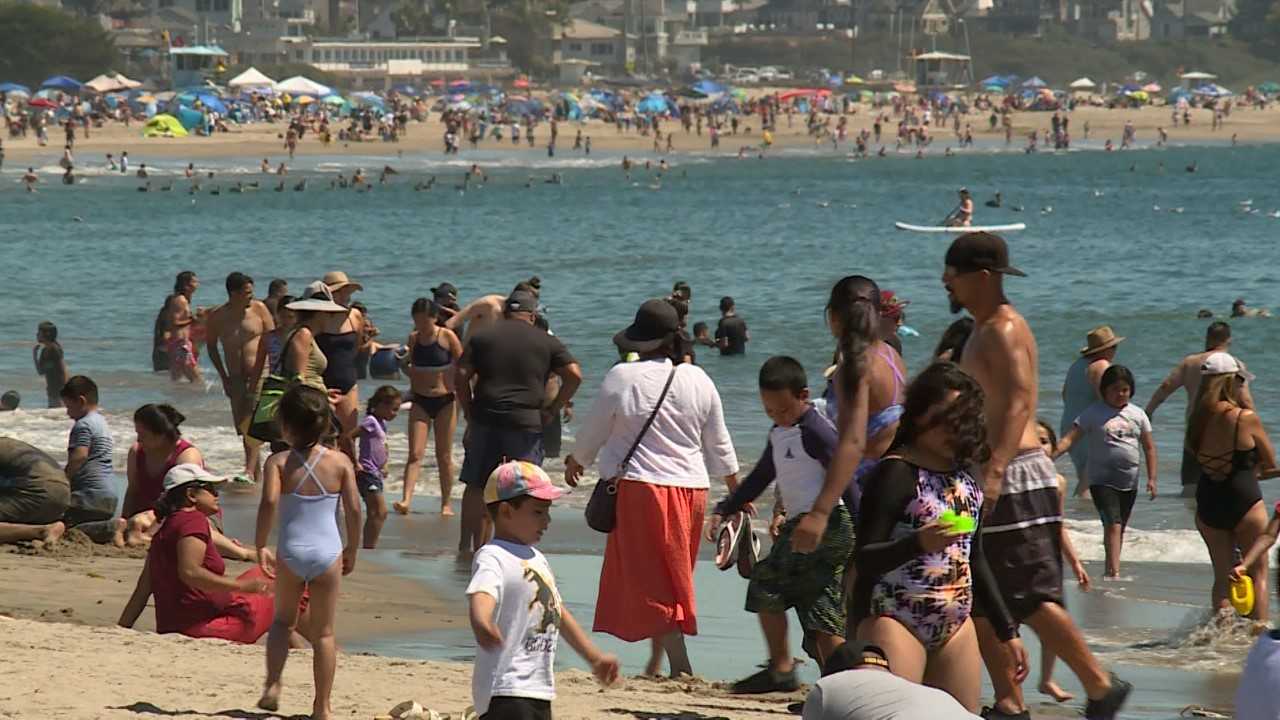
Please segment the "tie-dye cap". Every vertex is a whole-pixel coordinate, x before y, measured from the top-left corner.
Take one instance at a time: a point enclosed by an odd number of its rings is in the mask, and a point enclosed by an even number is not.
[[[523,495],[528,495],[538,499],[553,501],[561,497],[563,491],[553,485],[551,479],[541,467],[528,461],[510,461],[498,466],[490,475],[485,486],[484,499],[486,504],[508,500]]]

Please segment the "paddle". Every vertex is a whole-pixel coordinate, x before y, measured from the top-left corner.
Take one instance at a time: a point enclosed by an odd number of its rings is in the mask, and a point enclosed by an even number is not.
[[[943,226],[947,226],[955,217],[960,210],[962,206],[961,204],[957,204],[953,210],[948,213],[945,217],[939,224]]]

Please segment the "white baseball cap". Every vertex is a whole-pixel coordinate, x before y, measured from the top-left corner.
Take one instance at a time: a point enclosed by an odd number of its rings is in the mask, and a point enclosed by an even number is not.
[[[1231,354],[1224,352],[1215,352],[1207,357],[1201,367],[1201,375],[1210,375],[1233,374],[1238,375],[1247,381],[1255,380],[1255,375],[1247,371],[1243,365]]]
[[[191,463],[185,463],[174,466],[166,474],[163,481],[163,489],[166,493],[176,488],[190,483],[197,482],[208,484],[219,484],[231,481],[231,477],[215,475],[199,465]]]

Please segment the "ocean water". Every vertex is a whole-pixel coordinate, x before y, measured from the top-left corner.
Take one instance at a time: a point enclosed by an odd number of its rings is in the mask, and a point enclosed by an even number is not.
[[[949,213],[961,184],[975,192],[979,223],[1027,222],[1027,231],[1009,235],[1013,261],[1029,275],[1007,281],[1007,292],[1037,334],[1041,354],[1040,415],[1058,424],[1061,381],[1091,328],[1106,322],[1127,338],[1117,358],[1136,374],[1141,404],[1181,356],[1201,349],[1206,321],[1195,318],[1201,307],[1225,315],[1236,296],[1261,307],[1276,303],[1280,192],[1273,179],[1280,147],[1217,147],[1026,155],[985,147],[950,158],[850,160],[840,153],[789,151],[763,159],[673,158],[665,176],[638,168],[624,178],[618,154],[479,153],[444,162],[436,155],[405,156],[391,163],[402,173],[368,193],[328,190],[330,179],[361,166],[374,175],[386,160],[346,155],[299,159],[280,194],[274,176],[256,176],[255,157],[201,163],[219,174],[191,196],[179,172],[186,162],[133,158],[158,171],[149,193],[136,192],[141,180],[96,172],[71,189],[52,182],[35,195],[22,192],[12,169],[0,176],[0,241],[10,272],[0,287],[0,388],[21,391],[25,408],[0,418],[0,433],[25,439],[61,457],[70,422],[58,411],[42,410],[43,386],[30,361],[36,323],[57,322],[71,371],[96,378],[116,441],[119,469],[132,437],[131,411],[144,402],[172,402],[189,417],[185,431],[217,469],[237,470],[241,454],[222,392],[206,359],[204,386],[177,385],[149,371],[152,322],[178,271],[193,268],[203,280],[194,304],[209,307],[225,299],[220,280],[234,269],[254,275],[261,293],[271,277],[284,277],[296,291],[328,270],[343,269],[366,286],[361,295],[386,340],[406,337],[410,304],[442,280],[459,286],[463,302],[540,274],[551,326],[581,362],[586,378],[577,402],[580,418],[615,355],[609,340],[645,298],[664,295],[675,280],[688,280],[695,293],[690,321],[716,322],[719,297],[733,295],[752,333],[747,356],[726,358],[700,352],[698,359],[720,388],[730,429],[744,466],[758,458],[768,426],[754,384],[762,360],[785,352],[803,361],[816,388],[834,347],[821,312],[831,285],[844,274],[865,273],[908,300],[907,321],[921,336],[903,340],[909,369],[923,368],[941,331],[953,320],[940,280],[947,237],[897,232],[893,221],[933,224]],[[1124,580],[1072,599],[1092,642],[1109,658],[1168,692],[1141,696],[1152,717],[1165,717],[1174,704],[1226,702],[1247,641],[1228,633],[1202,633],[1211,573],[1187,501],[1177,497],[1183,399],[1179,394],[1154,419],[1163,497],[1139,501],[1126,542]],[[1277,424],[1280,320],[1252,318],[1234,322],[1235,351],[1260,376],[1252,388],[1265,424]],[[450,562],[426,559],[453,546],[445,531],[419,535],[404,519],[391,518],[387,548],[415,550],[398,567],[447,586]],[[764,657],[758,634],[739,610],[743,585],[726,594],[700,575],[712,616],[723,617],[733,658]],[[1068,501],[1069,527],[1084,559],[1102,560],[1099,528],[1090,502]],[[568,556],[599,554],[600,540],[566,520],[558,553]],[[404,422],[396,420],[390,438],[394,479],[405,456]],[[490,173],[487,186],[454,189],[473,160]],[[430,458],[418,491],[426,510],[438,494]],[[743,675],[750,669],[713,661],[701,666],[718,678]],[[592,579],[591,559],[564,562],[573,577]],[[262,181],[258,193],[228,194],[235,181]],[[413,192],[415,180],[438,176],[433,192]],[[1002,191],[1006,208],[993,211],[981,203]],[[565,595],[588,612],[593,593]],[[288,191],[301,175],[310,180],[307,192]],[[582,492],[560,513],[576,516]],[[1197,681],[1171,682],[1173,667]],[[56,174],[53,155],[36,167]],[[561,186],[543,182],[554,171],[564,176]]]

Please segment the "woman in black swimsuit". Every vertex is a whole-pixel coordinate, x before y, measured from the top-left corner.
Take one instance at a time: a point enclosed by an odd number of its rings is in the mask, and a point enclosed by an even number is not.
[[[327,366],[323,374],[324,382],[330,393],[334,414],[341,427],[338,446],[353,462],[357,460],[352,432],[356,429],[359,419],[359,402],[357,381],[356,359],[365,324],[364,316],[360,311],[352,308],[345,315],[336,313],[324,318],[323,325],[315,335],[315,341],[327,359]],[[349,280],[344,272],[329,272],[322,279],[332,294],[335,302],[350,309],[353,293],[362,289],[362,285]]]
[[[399,514],[407,514],[420,472],[429,432],[432,427],[435,435],[435,450],[441,490],[441,515],[452,516],[451,495],[454,477],[452,449],[456,423],[456,403],[453,391],[455,367],[462,354],[462,344],[455,333],[438,323],[441,308],[437,303],[420,297],[414,303],[411,310],[415,328],[408,336],[410,392],[409,398],[412,404],[408,419],[408,457],[404,471],[402,500],[392,504]]]
[[[1225,605],[1230,573],[1233,569],[1235,547],[1249,549],[1265,530],[1267,519],[1258,481],[1280,476],[1274,448],[1257,414],[1240,406],[1240,391],[1248,377],[1236,359],[1227,353],[1215,353],[1207,357],[1202,367],[1202,380],[1192,413],[1187,423],[1186,446],[1198,459],[1201,469],[1196,491],[1197,508],[1196,515],[1197,526],[1207,546],[1213,567],[1212,607],[1219,608]],[[1256,598],[1267,598],[1267,556],[1262,552],[1247,571],[1253,580]],[[1266,620],[1267,604],[1264,600],[1255,611],[1256,620]]]

